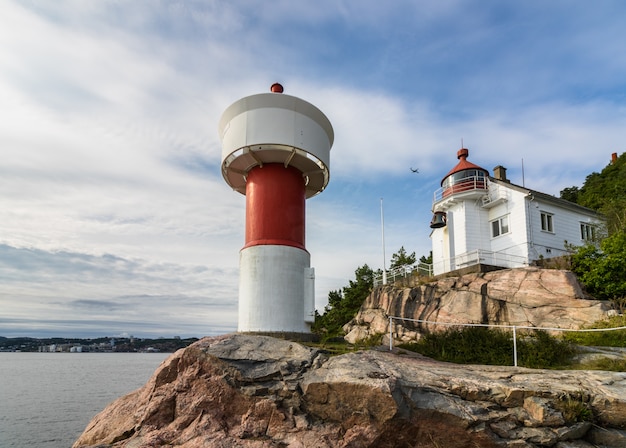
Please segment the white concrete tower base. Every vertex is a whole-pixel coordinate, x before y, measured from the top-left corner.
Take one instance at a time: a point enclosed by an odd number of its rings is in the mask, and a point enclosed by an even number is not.
[[[305,250],[296,247],[277,245],[258,245],[241,249],[240,256],[239,306],[238,332],[281,332],[310,333],[310,324],[313,320],[314,308],[314,277],[313,270],[310,266],[310,254]]]

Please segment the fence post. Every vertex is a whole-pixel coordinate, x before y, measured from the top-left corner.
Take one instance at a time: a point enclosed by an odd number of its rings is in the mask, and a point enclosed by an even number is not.
[[[517,327],[513,326],[513,341],[514,361],[514,366],[516,367],[518,366],[517,357],[517,345],[516,332],[516,328]]]
[[[392,326],[392,322],[393,318],[392,316],[389,316],[389,350],[392,351],[393,349]]]

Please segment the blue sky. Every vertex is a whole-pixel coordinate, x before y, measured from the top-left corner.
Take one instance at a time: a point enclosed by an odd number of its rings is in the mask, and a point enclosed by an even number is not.
[[[470,151],[470,161],[490,170],[502,164],[512,182],[556,196],[565,187],[582,185],[587,175],[608,165],[612,152],[623,153],[626,115],[626,4],[622,1],[393,1],[208,1],[204,2],[116,0],[91,1],[3,1],[0,10],[0,336],[203,336],[235,331],[237,319],[238,254],[244,239],[244,197],[230,190],[221,177],[217,123],[224,108],[243,96],[269,91],[270,84],[281,81],[287,93],[316,104],[330,119],[337,135],[331,154],[331,183],[323,193],[307,201],[307,244],[316,272],[317,308],[323,310],[328,292],[346,285],[359,265],[382,268],[380,197],[384,198],[386,259],[402,246],[419,256],[428,254],[431,199],[443,176],[454,166],[461,139]]]

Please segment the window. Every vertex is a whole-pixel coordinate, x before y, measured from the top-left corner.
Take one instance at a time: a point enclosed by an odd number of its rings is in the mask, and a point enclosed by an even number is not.
[[[481,170],[471,169],[469,170],[465,170],[459,171],[445,178],[442,185],[443,189],[449,188],[457,184],[476,184],[476,188],[485,188],[485,172]]]
[[[581,239],[584,241],[591,242],[595,241],[596,237],[595,232],[595,227],[592,225],[584,223],[580,223],[580,225]]]
[[[549,213],[545,212],[541,212],[541,230],[553,233],[554,232],[553,225],[553,215]]]
[[[492,233],[492,237],[496,237],[509,232],[509,228],[508,215],[497,219],[491,222]]]

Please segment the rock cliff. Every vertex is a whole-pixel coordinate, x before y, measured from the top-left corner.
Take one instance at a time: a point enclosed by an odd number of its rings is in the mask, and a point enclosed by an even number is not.
[[[268,337],[236,334],[203,339],[165,360],[144,387],[115,401],[94,418],[73,447],[123,447],[130,448],[172,446],[190,448],[217,447],[391,447],[486,447],[528,448],[539,447],[572,448],[626,447],[626,373],[587,371],[548,371],[509,367],[451,365],[401,351],[371,350],[330,357],[319,351],[296,343]]]
[[[464,275],[459,277],[451,277],[413,287],[382,286],[374,289],[362,306],[356,317],[344,327],[349,342],[354,342],[375,334],[386,334],[389,330],[389,316],[447,323],[481,323],[575,329],[587,324],[603,319],[611,309],[610,302],[591,300],[584,293],[574,274],[565,270],[543,269],[530,267]],[[439,331],[447,327],[396,321],[393,338],[402,341],[415,340],[424,327],[430,331]]]

